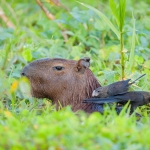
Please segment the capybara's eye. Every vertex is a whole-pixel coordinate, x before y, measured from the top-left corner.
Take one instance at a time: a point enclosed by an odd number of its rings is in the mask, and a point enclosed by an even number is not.
[[[53,67],[53,70],[56,70],[60,71],[66,69],[64,67],[60,66],[57,66]]]

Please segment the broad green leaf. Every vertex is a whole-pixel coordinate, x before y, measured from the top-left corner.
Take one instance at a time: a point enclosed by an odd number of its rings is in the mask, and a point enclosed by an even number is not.
[[[32,55],[30,50],[29,49],[24,51],[23,52],[22,54],[24,58],[26,61],[31,61],[32,59]]]
[[[102,12],[95,8],[89,5],[79,2],[77,2],[84,6],[92,10],[105,22],[116,35],[118,39],[120,38],[119,35],[120,33],[119,32],[113,24]]]

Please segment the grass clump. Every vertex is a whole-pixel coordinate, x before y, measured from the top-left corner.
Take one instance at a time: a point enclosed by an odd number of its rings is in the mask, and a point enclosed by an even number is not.
[[[59,111],[56,111],[49,101],[32,98],[30,94],[30,88],[26,79],[21,78],[20,73],[23,67],[28,63],[36,59],[44,57],[53,57],[71,59],[78,59],[87,56],[91,58],[91,64],[90,68],[97,77],[103,86],[124,78],[131,78],[132,81],[142,74],[146,73],[146,77],[142,78],[137,84],[132,86],[132,90],[141,90],[150,91],[150,42],[149,0],[139,0],[138,3],[134,1],[124,0],[117,1],[112,0],[108,1],[99,1],[83,0],[82,3],[85,7],[74,1],[70,1],[62,0],[61,3],[66,7],[61,7],[61,5],[57,5],[53,2],[43,2],[43,4],[56,19],[50,21],[35,1],[6,0],[1,0],[0,9],[11,24],[10,28],[1,15],[0,22],[0,100],[0,149],[16,150],[19,149],[29,149],[72,150],[76,149],[80,150],[103,149],[123,149],[150,150],[149,125],[150,121],[149,106],[142,106],[135,111],[142,115],[140,119],[134,115],[130,115],[124,111],[118,116],[115,111],[107,108],[104,114],[95,113],[88,115],[83,112],[73,113],[70,107],[66,107]]]
[[[65,108],[59,111],[54,111],[51,107],[47,107],[43,112],[39,114],[36,109],[29,111],[28,109],[24,109],[18,114],[5,110],[1,111],[0,134],[2,138],[0,142],[0,147],[3,149],[63,149],[67,150],[74,149],[120,149],[143,149],[148,150],[150,146],[149,131],[149,118],[147,114],[142,114],[145,116],[137,123],[135,115],[130,116],[126,113],[117,116],[114,110],[108,110],[102,115],[98,113],[94,113],[88,116],[85,113],[81,112],[77,115],[71,111],[70,107]]]

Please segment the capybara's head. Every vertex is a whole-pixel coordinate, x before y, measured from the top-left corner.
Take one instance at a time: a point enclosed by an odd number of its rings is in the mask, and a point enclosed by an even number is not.
[[[89,68],[90,64],[90,59],[86,57],[77,61],[73,60],[69,60],[56,58],[52,59],[49,58],[41,59],[31,62],[29,65],[25,66],[21,73],[22,75],[27,77],[29,80],[31,84],[31,92],[34,97],[41,98],[47,98],[51,99],[53,104],[57,104],[56,105],[58,109],[58,105],[61,105],[63,107],[67,105],[71,105],[73,110],[75,111],[79,109],[84,109],[85,105],[86,104],[82,104],[82,101],[86,98],[90,98],[92,94],[93,90],[100,86],[97,80],[92,73]]]

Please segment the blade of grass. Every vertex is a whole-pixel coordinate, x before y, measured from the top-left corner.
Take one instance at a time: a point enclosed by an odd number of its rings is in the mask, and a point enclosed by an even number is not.
[[[126,4],[126,0],[120,0],[120,6],[119,4],[120,12],[120,32],[124,31],[123,30],[124,22],[125,16]]]
[[[119,14],[118,11],[119,13],[119,8],[117,8],[117,6],[114,1],[115,0],[109,0],[109,4],[114,17],[115,17],[116,21],[118,26],[120,26]]]
[[[122,79],[126,78],[125,77],[125,62],[124,47],[124,37],[123,39],[124,25],[125,14],[126,6],[126,0],[120,0],[119,9],[120,16],[119,21],[120,19],[120,25],[119,23],[120,27],[119,25],[120,33],[120,47],[121,57],[121,61],[122,75]]]
[[[136,36],[135,25],[135,19],[133,14],[132,12],[133,26],[132,38],[131,49],[129,58],[129,62],[130,66],[129,71],[131,71],[134,63],[134,57],[135,43]]]
[[[6,67],[9,54],[10,54],[12,42],[9,43],[11,44],[6,45],[5,52],[5,56],[3,60],[3,62],[1,68],[3,70],[5,70]]]

